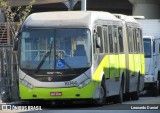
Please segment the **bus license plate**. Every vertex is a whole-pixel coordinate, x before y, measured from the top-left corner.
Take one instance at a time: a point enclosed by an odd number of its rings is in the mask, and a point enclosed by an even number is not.
[[[50,92],[50,96],[62,96],[62,92]]]

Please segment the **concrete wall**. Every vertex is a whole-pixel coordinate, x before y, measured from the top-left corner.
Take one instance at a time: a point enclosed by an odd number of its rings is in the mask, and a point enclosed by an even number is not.
[[[146,16],[144,17],[147,19],[160,19],[160,0],[128,0],[133,4],[133,8],[132,11],[133,15],[139,16],[140,15]]]

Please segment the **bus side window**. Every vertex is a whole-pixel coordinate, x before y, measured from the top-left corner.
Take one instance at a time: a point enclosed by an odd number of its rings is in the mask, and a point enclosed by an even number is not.
[[[103,29],[104,42],[104,47],[105,53],[108,53],[109,49],[108,51],[108,30],[107,26],[104,26]]]
[[[118,53],[118,39],[117,34],[118,36],[117,30],[118,32],[117,26],[114,26],[113,32],[114,44],[114,52],[117,53]]]
[[[134,47],[134,53],[137,53],[137,40],[136,35],[136,31],[137,30],[133,29],[133,35]]]
[[[155,40],[153,40],[153,53],[155,53]]]
[[[113,44],[112,31],[112,26],[108,26],[108,30],[109,42],[109,52],[112,53],[113,53],[113,48],[114,48]]]
[[[143,53],[144,50],[143,45],[143,41],[142,34],[142,30],[140,29],[139,31],[140,35],[139,33],[140,39],[141,42],[139,43],[141,44],[140,49],[140,53]]]
[[[96,30],[94,28],[93,35],[93,52],[96,53],[97,53],[96,42],[96,36],[97,38]]]
[[[137,52],[140,53],[140,37],[139,32],[140,34],[139,29],[136,29],[136,33],[137,43]]]
[[[102,32],[102,27],[101,26],[97,26],[97,34],[99,38],[100,36],[100,44],[101,42],[100,51],[98,52],[103,53],[104,52],[104,48],[103,45],[104,47],[103,41],[104,43]]]
[[[119,44],[120,51],[121,53],[124,52],[123,41],[123,36],[122,27],[118,27],[118,32]]]
[[[128,45],[129,53],[133,53],[134,48],[133,37],[133,33],[131,28],[129,27],[127,28],[128,34]]]

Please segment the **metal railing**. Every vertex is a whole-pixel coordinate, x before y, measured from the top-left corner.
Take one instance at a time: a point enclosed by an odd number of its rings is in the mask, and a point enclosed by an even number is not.
[[[6,92],[8,97],[9,97],[10,100],[14,100],[17,94],[18,89],[17,84],[18,80],[17,71],[15,68],[17,65],[17,61],[15,60],[16,56],[14,52],[13,51],[13,46],[11,45],[0,45],[0,85],[1,93],[4,92]]]
[[[13,44],[13,35],[16,30],[17,32],[18,26],[17,28],[18,24],[17,22],[13,23],[9,22],[0,22],[0,45],[9,45]]]

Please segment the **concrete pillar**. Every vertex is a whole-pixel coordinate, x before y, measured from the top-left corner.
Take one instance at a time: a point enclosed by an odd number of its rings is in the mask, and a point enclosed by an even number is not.
[[[160,19],[160,0],[129,0],[133,5],[132,14],[135,16],[145,16],[145,18],[150,19]]]
[[[87,5],[86,0],[81,0],[81,9],[82,11],[86,11],[87,6],[85,5]]]
[[[69,11],[71,11],[75,8],[74,7],[78,1],[79,0],[69,0],[66,2],[62,2],[65,4]]]

